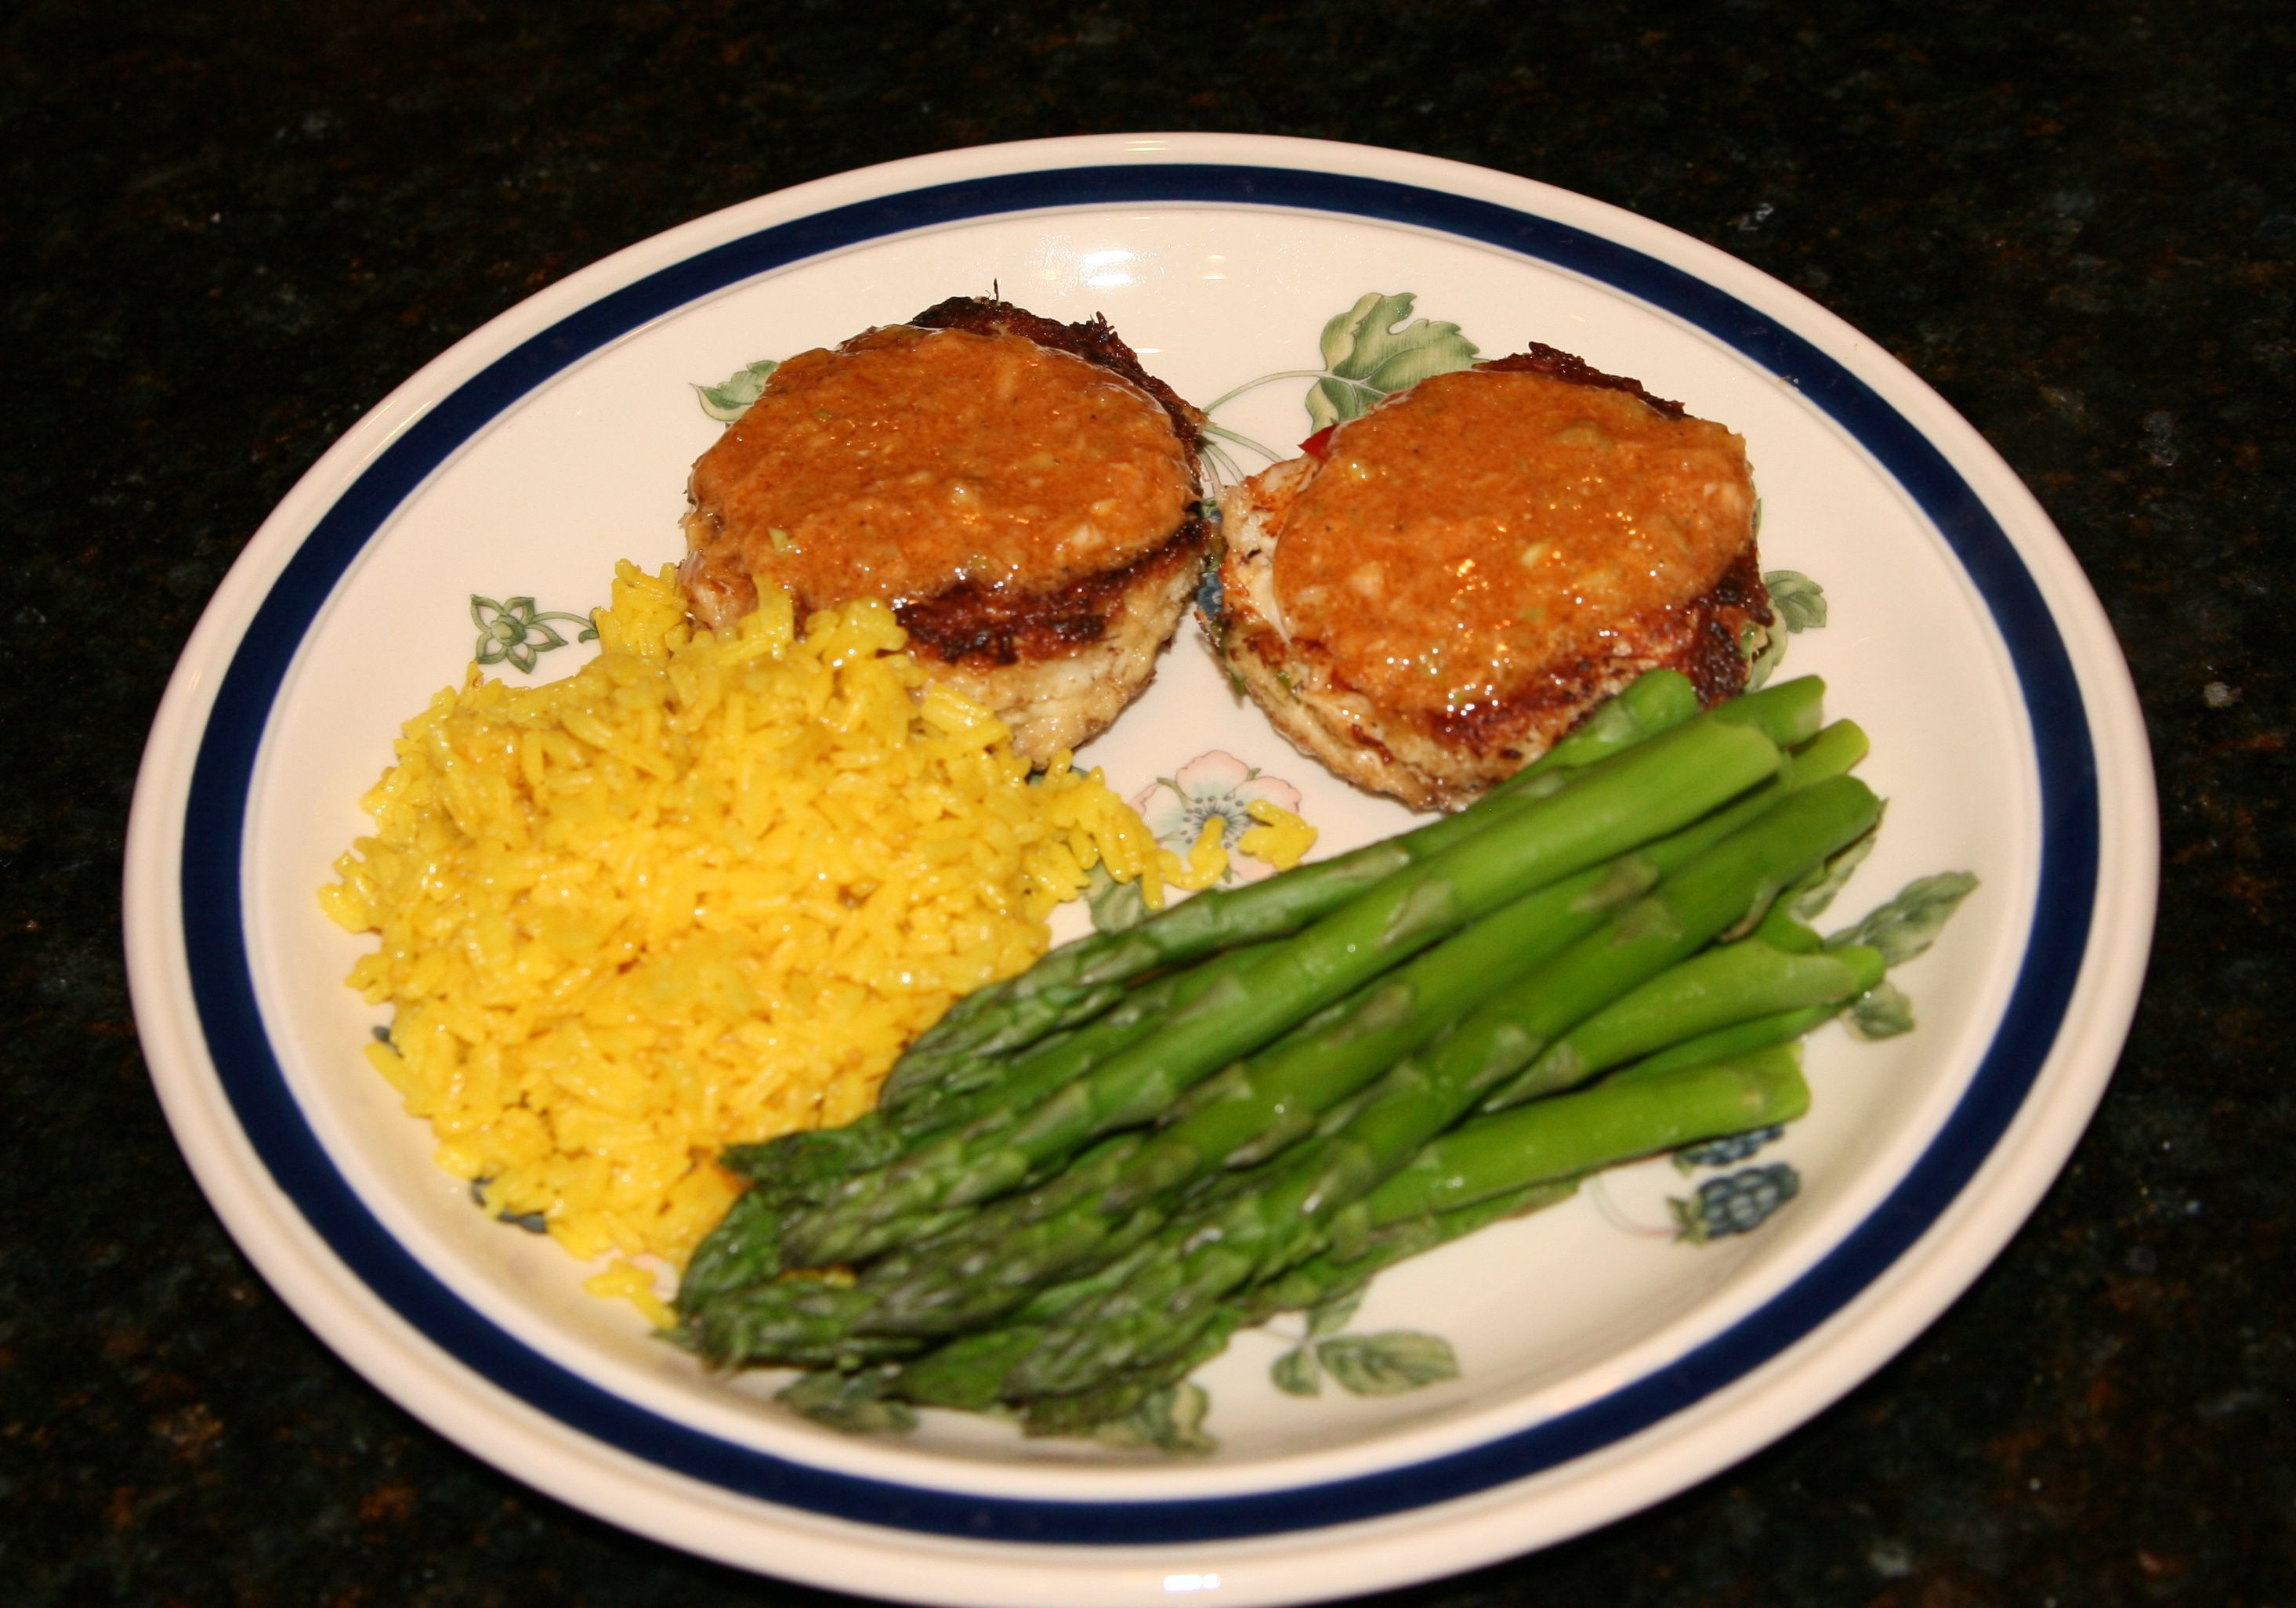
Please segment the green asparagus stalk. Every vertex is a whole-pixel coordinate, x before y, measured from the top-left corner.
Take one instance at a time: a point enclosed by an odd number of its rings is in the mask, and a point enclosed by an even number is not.
[[[866,1300],[848,1285],[824,1279],[795,1279],[725,1289],[691,1303],[685,1319],[687,1336],[700,1355],[717,1362],[781,1360],[823,1353],[834,1355],[837,1346],[850,1340],[852,1310]]]
[[[1386,877],[1450,848],[1489,825],[1489,813],[1471,810],[1434,822],[1416,831],[1243,888],[1211,892],[1178,903],[1130,930],[1091,935],[1055,950],[1017,977],[968,996],[917,1040],[888,1078],[880,1103],[894,1111],[937,1084],[957,1058],[1002,1054],[1106,1006],[1125,981],[1233,944],[1287,936]],[[1698,712],[1696,693],[1677,671],[1654,671],[1634,681],[1539,759],[1493,792],[1498,797],[1535,790],[1562,774],[1595,763],[1686,722]],[[1774,720],[1804,693],[1787,693],[1780,687]]]
[[[988,1322],[1102,1251],[1118,1220],[1159,1202],[1250,1144],[1274,1149],[1312,1130],[1316,1114],[1364,1086],[1490,990],[1519,976],[1603,918],[1603,911],[1646,890],[1658,875],[1631,857],[1535,892],[1429,950],[1260,1054],[1233,1064],[1191,1093],[1192,1112],[1161,1131],[1106,1177],[1072,1167],[1057,1195],[1060,1208],[1019,1224],[992,1207],[953,1254],[922,1254],[898,1278],[873,1270],[868,1281],[881,1300],[863,1322],[887,1333],[947,1333]]]
[[[1788,1045],[1630,1083],[1617,1080],[1472,1121],[1431,1143],[1357,1206],[1367,1229],[1350,1255],[1326,1250],[1229,1299],[1221,1317],[1165,1361],[1117,1374],[1119,1397],[1099,1398],[1094,1389],[1042,1399],[1051,1405],[1029,1407],[1033,1432],[1079,1432],[1096,1422],[1091,1414],[1131,1393],[1125,1386],[1153,1388],[1185,1374],[1220,1348],[1234,1327],[1259,1324],[1277,1312],[1314,1307],[1357,1290],[1381,1270],[1501,1220],[1544,1209],[1570,1197],[1581,1177],[1641,1156],[1795,1120],[1808,1108],[1808,1088],[1800,1073],[1798,1047]],[[1155,1257],[1144,1250],[1123,1270],[1077,1285],[1076,1292],[1014,1323],[969,1333],[889,1374],[890,1392],[914,1403],[984,1410],[1001,1399],[1005,1378],[1056,1332],[1051,1321],[1113,1287]]]
[[[1296,1030],[1275,1047],[1233,1065],[1191,1092],[1177,1119],[1127,1164],[1113,1185],[1066,1192],[1062,1213],[1019,1225],[995,1212],[964,1235],[957,1254],[919,1255],[899,1278],[873,1271],[866,1281],[882,1295],[864,1326],[885,1333],[947,1333],[989,1321],[1038,1287],[1098,1256],[1111,1229],[1106,1218],[1158,1202],[1210,1169],[1260,1161],[1309,1134],[1327,1112],[1479,1000],[1515,980],[1602,922],[1605,914],[1771,808],[1788,784],[1767,783],[1685,830],[1606,866],[1549,885],[1425,953],[1374,984],[1349,1008]],[[1809,760],[1811,768],[1851,757],[1857,745],[1837,742]],[[1826,969],[1827,977],[1853,969],[1846,961]]]
[[[1161,1032],[1119,1054],[1023,1115],[930,1143],[884,1170],[848,1178],[825,1202],[791,1214],[782,1228],[786,1252],[795,1266],[857,1260],[897,1243],[909,1217],[985,1199],[1015,1186],[1098,1134],[1152,1119],[1190,1086],[1464,924],[1532,889],[1604,861],[1686,825],[1780,770],[1778,749],[1758,729],[1728,722],[1696,721],[1629,750],[1562,792],[1527,802],[1505,820],[1431,857],[1410,875],[1384,882],[1210,988],[1191,1006],[1172,1014]]]
[[[1076,1393],[1103,1376],[1186,1350],[1228,1292],[1304,1258],[1331,1216],[1374,1189],[1427,1142],[1580,1019],[1697,949],[1773,897],[1777,890],[1871,826],[1879,801],[1854,778],[1836,777],[1795,792],[1761,818],[1726,840],[1519,984],[1488,1001],[1446,1038],[1393,1070],[1345,1128],[1295,1161],[1278,1162],[1271,1182],[1205,1221],[1184,1219],[1163,1231],[1170,1255],[1147,1263],[1141,1274],[1080,1315],[1062,1323],[1004,1380],[1009,1396]]]
[[[1795,1120],[1808,1109],[1808,1091],[1800,1069],[1799,1046],[1781,1043],[1728,1059],[1652,1074],[1617,1079],[1474,1119],[1432,1141],[1365,1198],[1365,1218],[1374,1230],[1431,1212],[1446,1214],[1516,1191],[1531,1183],[1575,1177],[1656,1152]]]
[[[1692,956],[1616,1000],[1550,1046],[1521,1072],[1485,1099],[1481,1109],[1493,1112],[1578,1084],[1598,1072],[1680,1041],[1774,1013],[1816,1005],[1837,1006],[1878,983],[1886,966],[1879,951],[1860,946],[1793,955],[1751,936]]]
[[[781,1210],[778,1203],[756,1191],[748,1191],[736,1200],[689,1259],[680,1278],[676,1304],[681,1317],[689,1317],[700,1304],[728,1291],[770,1282],[783,1272],[780,1239]]]
[[[785,1135],[757,1144],[727,1147],[719,1161],[776,1199],[798,1204],[823,1200],[844,1179],[896,1160],[923,1139],[1009,1107],[1022,1107],[1072,1082],[1090,1069],[1159,1030],[1169,1014],[1195,1002],[1224,976],[1248,964],[1262,952],[1253,947],[1223,952],[1192,967],[1139,986],[1106,1013],[1078,1028],[1055,1035],[1003,1062],[979,1063],[982,1072],[967,1082],[914,1098],[898,1112],[880,1108],[841,1128]]]
[[[1225,1349],[1234,1330],[1244,1324],[1245,1315],[1239,1308],[1224,1308],[1199,1330],[1187,1347],[1153,1363],[1103,1378],[1084,1391],[1071,1395],[1036,1398],[1025,1403],[1021,1420],[1023,1432],[1031,1436],[1085,1435],[1130,1414],[1155,1391],[1176,1385]]]
[[[1264,943],[1230,948],[1122,991],[1122,997],[1102,1015],[1007,1055],[975,1059],[956,1069],[939,1088],[920,1091],[888,1116],[906,1135],[914,1137],[972,1120],[999,1106],[1021,1106],[1062,1087],[1122,1049],[1157,1030],[1173,1013],[1191,1005],[1224,976],[1253,964],[1267,948]]]
[[[1247,947],[1226,951],[1134,989],[1101,1018],[1009,1057],[981,1056],[951,1061],[940,1084],[920,1087],[898,1106],[883,1106],[845,1128],[783,1136],[763,1145],[734,1147],[721,1158],[729,1167],[791,1201],[816,1201],[834,1181],[889,1162],[924,1136],[973,1120],[1000,1106],[1019,1106],[1058,1088],[1159,1025],[1167,1014],[1194,1001],[1226,968],[1242,964],[1259,949]],[[1637,682],[1548,756],[1572,753],[1573,767],[1594,762],[1677,724],[1685,698],[1694,703],[1686,681],[1670,672],[1654,672]],[[1795,774],[1805,781],[1848,768],[1864,753],[1864,734],[1844,722],[1802,743]],[[1780,739],[1804,733],[1822,690],[1812,677],[1760,693],[1771,713],[1759,724]]]
[[[997,1403],[997,1387],[1004,1374],[1042,1340],[1050,1323],[1098,1299],[1133,1275],[1157,1249],[1152,1243],[1141,1246],[1092,1274],[1040,1291],[1004,1323],[956,1336],[906,1363],[889,1382],[891,1392],[916,1405],[983,1410]]]
[[[1352,1293],[1385,1268],[1505,1219],[1528,1215],[1563,1202],[1577,1193],[1578,1178],[1533,1181],[1454,1210],[1422,1211],[1367,1230],[1349,1257],[1325,1251],[1251,1288],[1241,1299],[1247,1325],[1263,1322],[1279,1312],[1315,1308]]]
[[[887,1386],[898,1398],[919,1406],[948,1407],[978,1412],[988,1410],[998,1404],[1000,1382],[1005,1374],[1041,1341],[1046,1330],[1042,1324],[1018,1322],[977,1331],[951,1340],[903,1366]]]
[[[1790,1010],[1752,1019],[1680,1041],[1611,1073],[1607,1082],[1648,1076],[1734,1058],[1773,1046],[1793,1043],[1840,1014],[1842,1002]]]

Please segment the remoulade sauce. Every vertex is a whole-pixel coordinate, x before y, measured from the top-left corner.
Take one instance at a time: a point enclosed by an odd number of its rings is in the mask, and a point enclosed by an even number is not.
[[[1484,369],[1434,376],[1339,429],[1329,441],[1327,460],[1286,514],[1273,564],[1273,589],[1290,637],[1321,648],[1335,679],[1391,710],[1456,714],[1507,696],[1534,669],[1609,657],[1608,643],[1634,622],[1705,593],[1751,542],[1754,499],[1742,439],[1719,424],[1660,412],[1628,391],[1571,382],[1546,373]]]
[[[754,406],[694,464],[688,537],[718,574],[766,576],[792,592],[801,611],[873,595],[899,605],[960,584],[1041,592],[1124,563],[1163,542],[1190,516],[1194,490],[1189,459],[1163,406],[1110,370],[1020,337],[899,326],[880,328],[835,350],[808,350],[780,365]],[[696,587],[697,612],[722,619],[747,611],[754,596],[704,599]],[[739,543],[738,563],[727,564],[727,543]]]

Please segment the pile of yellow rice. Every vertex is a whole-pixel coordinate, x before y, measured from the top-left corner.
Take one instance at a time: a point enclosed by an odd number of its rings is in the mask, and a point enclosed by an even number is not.
[[[925,678],[889,609],[871,602],[813,616],[799,636],[786,598],[767,590],[756,613],[723,636],[691,628],[673,577],[622,565],[598,624],[603,652],[570,678],[519,687],[472,674],[405,726],[394,764],[364,801],[377,826],[342,857],[321,899],[336,922],[381,940],[348,979],[370,1003],[393,1006],[390,1040],[369,1052],[413,1112],[433,1125],[442,1165],[480,1184],[488,1209],[540,1221],[578,1257],[652,1255],[679,1266],[737,1193],[711,1160],[720,1146],[851,1119],[867,1109],[898,1050],[961,994],[1021,969],[1047,947],[1046,915],[1101,863],[1118,879],[1157,881],[1157,845],[1103,780],[1059,762],[1032,782],[994,717]],[[642,1268],[624,1261],[592,1284],[661,1316]]]

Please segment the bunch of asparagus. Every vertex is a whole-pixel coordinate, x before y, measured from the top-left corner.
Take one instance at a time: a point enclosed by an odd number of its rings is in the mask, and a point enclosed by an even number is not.
[[[1876,826],[1881,804],[1849,771],[1866,748],[1854,725],[1822,726],[1820,683],[1792,681],[1702,713],[1687,681],[1667,671],[1644,677],[1540,761],[1467,810],[1390,841],[1234,890],[1201,895],[1128,930],[1085,938],[959,1005],[906,1052],[872,1114],[846,1128],[728,1150],[721,1160],[752,1184],[689,1264],[677,1299],[684,1338],[714,1365],[788,1365],[811,1370],[784,1398],[849,1426],[901,1427],[915,1404],[1016,1413],[1032,1433],[1081,1433],[1120,1418],[1221,1350],[1233,1330],[1344,1294],[1393,1262],[1562,1196],[1587,1173],[1644,1154],[1789,1121],[1807,1108],[1797,1036],[1880,984],[1888,956],[1865,943],[1824,944],[1787,907]]]

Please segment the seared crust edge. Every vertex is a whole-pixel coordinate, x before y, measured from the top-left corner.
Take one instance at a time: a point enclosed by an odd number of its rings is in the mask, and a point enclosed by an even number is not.
[[[1010,667],[926,660],[931,674],[1006,721],[1015,751],[1034,763],[1045,763],[1059,749],[1075,749],[1106,729],[1152,680],[1159,655],[1170,644],[1179,618],[1197,587],[1198,565],[1181,562],[1144,571],[1120,596],[1105,634],[1063,657],[1029,660]]]
[[[1590,388],[1618,390],[1632,396],[1669,419],[1687,417],[1683,403],[1654,397],[1638,380],[1611,374],[1595,368],[1573,354],[1532,340],[1519,353],[1475,364],[1473,368],[1491,372],[1530,373]]]
[[[1200,558],[1210,540],[1210,527],[1200,515],[1192,515],[1163,543],[1123,565],[1086,575],[1061,588],[1046,592],[1021,592],[962,582],[931,596],[898,604],[896,616],[910,635],[913,646],[944,662],[988,667],[1052,659],[1069,654],[1101,639],[1136,588],[1150,587]]]

